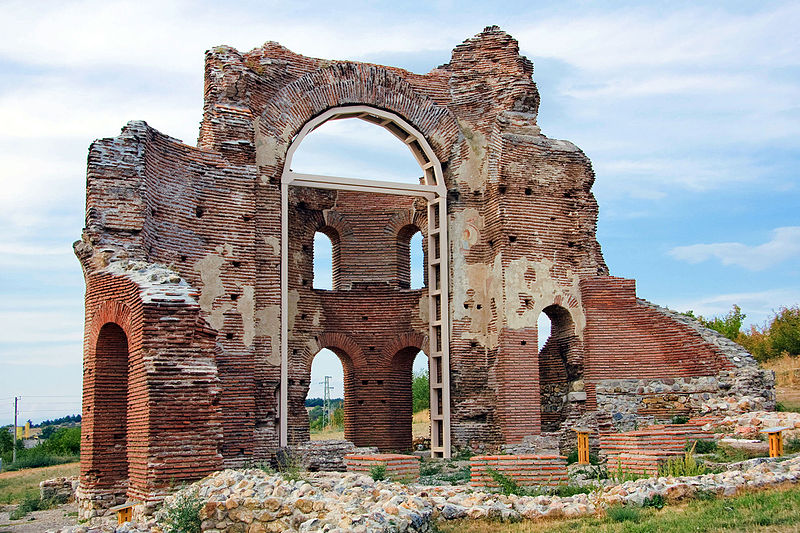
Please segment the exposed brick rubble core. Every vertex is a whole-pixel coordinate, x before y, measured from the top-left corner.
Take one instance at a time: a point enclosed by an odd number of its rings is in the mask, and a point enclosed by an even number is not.
[[[726,394],[760,398],[760,408],[774,404],[770,380],[740,348],[721,341],[696,324],[636,298],[634,281],[609,276],[595,235],[598,206],[590,190],[595,177],[588,158],[572,143],[545,138],[536,123],[539,100],[531,61],[519,55],[517,41],[493,26],[455,48],[450,62],[423,75],[385,66],[302,57],[273,42],[245,54],[223,45],[206,53],[204,114],[196,147],[188,146],[139,122],[130,122],[119,136],[92,143],[88,161],[86,226],[75,248],[84,270],[87,287],[81,488],[82,511],[105,508],[127,497],[156,501],[169,487],[219,469],[270,460],[280,445],[281,339],[281,182],[289,148],[304,125],[329,110],[358,105],[394,115],[413,127],[440,165],[446,196],[448,303],[452,446],[491,450],[544,432],[563,438],[576,423],[608,429],[621,420],[662,417],[671,404],[695,413],[710,398],[725,406]],[[375,446],[383,452],[411,448],[411,364],[419,349],[429,352],[429,288],[409,289],[408,241],[417,230],[428,236],[428,206],[422,197],[288,186],[287,397],[288,445],[308,440],[308,419],[304,404],[313,356],[322,348],[332,349],[343,362],[345,377],[345,434],[357,446]],[[318,231],[330,236],[334,246],[334,290],[313,288],[313,236]],[[536,321],[543,311],[553,321],[552,335],[539,353]],[[648,386],[649,401],[637,401]]]

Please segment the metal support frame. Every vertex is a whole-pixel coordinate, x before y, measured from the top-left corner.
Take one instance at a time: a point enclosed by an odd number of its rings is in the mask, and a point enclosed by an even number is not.
[[[297,186],[425,197],[428,202],[428,251],[427,255],[429,310],[429,360],[431,423],[431,452],[433,457],[450,457],[451,443],[450,423],[449,304],[449,275],[446,188],[440,163],[424,136],[404,120],[393,113],[367,106],[344,106],[330,109],[306,123],[293,140],[288,150],[281,180],[281,330],[280,445],[288,445],[288,210],[289,186]],[[308,134],[327,121],[347,118],[357,118],[384,127],[407,145],[424,172],[424,184],[417,185],[382,181],[298,173],[291,171],[291,162],[296,149]]]

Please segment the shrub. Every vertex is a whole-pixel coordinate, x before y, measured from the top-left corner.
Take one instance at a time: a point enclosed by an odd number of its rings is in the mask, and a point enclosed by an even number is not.
[[[442,465],[437,463],[423,462],[420,466],[420,476],[432,476],[437,474],[441,472]]]
[[[48,502],[42,501],[38,495],[27,495],[14,511],[10,513],[9,518],[12,520],[19,520],[31,512],[49,508]]]
[[[379,481],[387,479],[386,466],[385,464],[378,464],[371,466],[369,471],[370,475],[374,481]]]
[[[696,476],[708,473],[707,467],[702,463],[697,461],[694,457],[695,443],[691,448],[685,452],[683,457],[669,459],[666,463],[659,465],[658,472],[659,476],[669,477]]]
[[[658,509],[662,509],[665,504],[665,500],[663,496],[659,494],[656,494],[651,497],[644,500],[642,504],[643,507],[652,507]]]
[[[413,413],[415,413],[430,408],[430,388],[428,370],[414,374],[412,381],[412,395]]]
[[[169,504],[164,506],[161,511],[161,519],[165,527],[165,533],[199,533],[201,530],[201,521],[199,513],[204,505],[196,492],[184,492],[177,495],[174,501]]]
[[[679,415],[673,415],[671,419],[671,423],[674,424],[687,424],[689,420],[689,416]]]
[[[693,444],[689,441],[687,441],[686,448],[688,450],[694,449],[696,453],[701,454],[714,453],[717,449],[718,445],[716,441],[712,439],[701,439],[699,440],[695,440]]]
[[[615,505],[610,507],[605,511],[609,519],[614,522],[624,522],[629,521],[634,522],[638,522],[640,518],[640,509],[632,506]]]
[[[520,496],[525,496],[530,495],[530,491],[524,487],[521,486],[509,476],[507,476],[493,469],[488,469],[487,472],[492,479],[498,484],[500,492],[505,495],[510,495],[512,494]]]

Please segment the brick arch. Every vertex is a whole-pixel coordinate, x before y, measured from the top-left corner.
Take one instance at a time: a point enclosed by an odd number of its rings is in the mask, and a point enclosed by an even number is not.
[[[407,121],[423,135],[440,161],[450,160],[452,147],[458,139],[459,131],[458,123],[450,110],[444,106],[437,105],[432,99],[416,91],[410,83],[396,73],[376,65],[347,62],[342,62],[309,73],[283,87],[267,104],[259,120],[259,133],[264,136],[278,139],[287,146],[309,120],[332,108],[350,105],[365,105],[392,112]]]
[[[427,355],[428,349],[428,336],[418,332],[411,332],[402,334],[394,338],[391,342],[387,344],[381,352],[380,360],[387,365],[393,366],[398,354],[405,349],[411,348],[424,351]]]
[[[343,333],[323,333],[319,335],[311,342],[306,347],[302,354],[300,362],[306,374],[310,374],[313,358],[323,349],[329,349],[335,353],[342,363],[345,371],[352,370],[355,361],[359,361],[363,360],[363,354],[361,348],[348,336]]]
[[[105,300],[98,305],[91,317],[88,333],[88,337],[93,345],[94,344],[103,326],[108,323],[113,323],[121,327],[129,340],[141,331],[135,331],[133,324],[133,313],[130,307],[123,302],[118,300]]]
[[[400,234],[402,230],[408,226],[412,226],[426,235],[428,225],[427,216],[423,211],[415,209],[410,209],[397,212],[391,218],[384,228],[385,235],[396,235]]]

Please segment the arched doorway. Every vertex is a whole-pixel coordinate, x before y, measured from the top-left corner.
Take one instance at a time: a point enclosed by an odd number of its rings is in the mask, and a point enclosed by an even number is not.
[[[293,140],[287,152],[281,183],[281,379],[280,417],[281,423],[280,437],[282,446],[288,443],[289,409],[289,336],[289,187],[298,187],[420,197],[427,201],[426,272],[428,281],[427,298],[428,336],[430,340],[430,365],[436,372],[431,371],[430,402],[433,407],[431,414],[432,426],[432,455],[446,457],[450,455],[450,423],[448,301],[448,256],[446,190],[439,161],[425,138],[401,117],[387,111],[365,106],[335,107],[308,121]],[[411,152],[422,170],[419,184],[412,184],[302,173],[292,170],[293,155],[303,139],[316,128],[328,120],[357,119],[381,126],[403,142]]]

